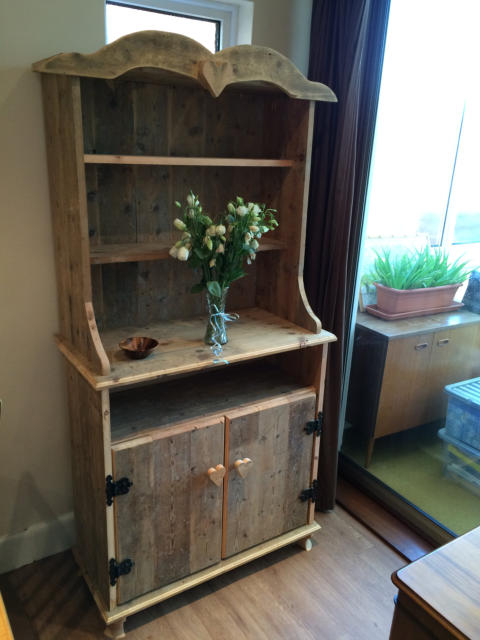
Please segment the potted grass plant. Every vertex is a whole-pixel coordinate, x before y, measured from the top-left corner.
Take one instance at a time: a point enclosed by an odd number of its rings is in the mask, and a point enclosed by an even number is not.
[[[425,248],[393,257],[388,249],[381,253],[377,252],[373,267],[365,280],[374,284],[377,290],[377,306],[367,306],[366,310],[385,319],[392,319],[445,311],[462,305],[458,303],[453,303],[453,299],[458,289],[468,277],[471,270],[467,266],[468,262],[461,262],[460,258],[452,262],[445,250]]]

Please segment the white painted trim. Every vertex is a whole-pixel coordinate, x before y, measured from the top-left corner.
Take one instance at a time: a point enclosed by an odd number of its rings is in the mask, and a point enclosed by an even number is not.
[[[73,511],[62,515],[54,521],[38,523],[19,533],[0,537],[0,574],[10,571],[73,547],[76,535]]]

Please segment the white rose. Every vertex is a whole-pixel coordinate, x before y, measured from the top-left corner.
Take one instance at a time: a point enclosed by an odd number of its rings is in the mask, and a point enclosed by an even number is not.
[[[241,205],[237,207],[236,211],[238,216],[242,217],[247,214],[248,210],[246,209],[248,208],[243,205]]]
[[[173,223],[176,228],[182,231],[186,230],[186,226],[184,222],[178,218],[176,218]]]
[[[180,247],[177,251],[177,256],[178,260],[183,261],[187,261],[189,256],[189,250],[185,247]]]
[[[169,251],[169,255],[174,258],[178,257],[177,256],[177,254],[178,250],[177,247],[173,246]]]
[[[217,236],[223,236],[226,232],[226,227],[223,225],[217,225],[215,231]]]
[[[216,226],[214,225],[212,225],[208,227],[206,231],[206,234],[210,236],[215,236],[216,234]]]
[[[252,211],[254,215],[258,215],[261,211],[261,209],[259,205],[258,204],[254,204]]]
[[[252,238],[252,234],[248,232],[244,234],[244,240],[247,244]]]

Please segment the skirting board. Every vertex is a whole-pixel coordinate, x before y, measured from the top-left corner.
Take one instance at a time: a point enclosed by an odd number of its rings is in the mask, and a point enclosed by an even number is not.
[[[23,531],[15,534],[0,537],[0,574],[16,569],[41,559],[63,551],[72,547],[75,541],[75,527],[73,511],[62,515],[53,521],[37,523]]]

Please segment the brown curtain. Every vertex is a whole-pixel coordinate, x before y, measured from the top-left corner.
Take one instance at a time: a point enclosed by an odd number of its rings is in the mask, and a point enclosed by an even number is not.
[[[326,383],[324,409],[324,425],[321,443],[319,471],[319,497],[316,507],[321,510],[332,509],[335,503],[339,417],[349,325],[351,317],[365,200],[377,107],[390,0],[313,0],[309,78],[327,84],[336,94],[339,103],[318,103],[316,108],[306,246],[305,283],[309,301],[326,329],[334,333],[339,340],[330,347]]]

